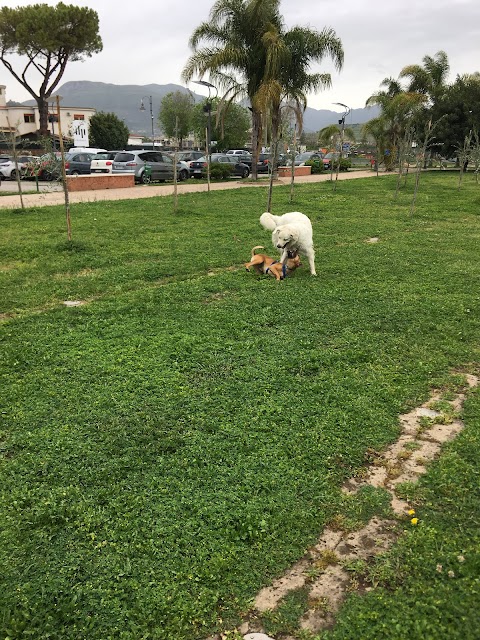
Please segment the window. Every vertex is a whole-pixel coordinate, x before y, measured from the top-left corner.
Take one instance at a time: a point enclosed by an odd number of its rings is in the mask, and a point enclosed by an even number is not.
[[[85,116],[82,114],[74,114],[73,119],[76,120],[85,120]]]
[[[35,118],[34,114],[28,113],[24,113],[24,122],[27,123],[33,123],[35,122]]]
[[[135,160],[135,156],[131,153],[118,153],[115,157],[115,162],[131,162]]]

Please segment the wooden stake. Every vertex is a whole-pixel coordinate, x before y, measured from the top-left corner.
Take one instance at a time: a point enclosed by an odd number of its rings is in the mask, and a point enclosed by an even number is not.
[[[69,196],[66,179],[65,161],[63,139],[61,126],[60,109],[60,98],[57,94],[56,101],[58,124],[59,139],[61,155],[62,178],[64,195],[65,197],[66,221],[67,229],[67,238],[70,243],[72,239],[71,228],[70,207]]]

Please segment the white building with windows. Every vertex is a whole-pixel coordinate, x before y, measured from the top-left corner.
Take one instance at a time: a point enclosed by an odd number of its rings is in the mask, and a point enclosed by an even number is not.
[[[7,106],[6,91],[6,85],[0,85],[0,139],[7,140],[8,136],[16,132],[17,139],[28,137],[38,132],[40,124],[38,107],[36,105],[30,106],[23,105],[17,106]],[[73,130],[72,126],[74,122],[85,121],[88,129],[89,120],[96,113],[96,109],[92,108],[64,106],[60,105],[60,123],[63,137],[73,137]],[[56,99],[50,97],[49,106],[48,128],[52,135],[58,137],[58,129]]]

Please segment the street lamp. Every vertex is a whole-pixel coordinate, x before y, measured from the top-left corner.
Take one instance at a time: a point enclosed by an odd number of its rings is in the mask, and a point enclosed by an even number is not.
[[[341,119],[338,120],[339,125],[341,125],[341,139],[339,155],[337,163],[336,175],[335,182],[335,188],[336,190],[336,185],[338,178],[340,167],[340,160],[343,156],[344,135],[345,127],[345,120],[351,111],[350,107],[342,103],[333,103],[340,106],[344,108],[345,110],[343,114]]]
[[[345,120],[351,111],[350,107],[342,103],[332,103],[342,107],[346,110],[343,114],[341,119],[339,119],[338,123],[342,126],[341,133],[341,140],[340,157],[342,156],[343,152],[344,133],[345,129]]]
[[[144,99],[147,98],[149,99],[149,105],[151,121],[152,141],[152,151],[154,148],[154,123],[153,108],[152,97],[151,95],[149,96],[143,96],[141,100],[140,111],[145,111],[146,109],[144,103]]]

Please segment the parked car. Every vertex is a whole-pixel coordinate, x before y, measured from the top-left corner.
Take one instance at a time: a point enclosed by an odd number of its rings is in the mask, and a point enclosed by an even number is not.
[[[192,177],[193,173],[191,167],[191,163],[196,160],[197,160],[205,155],[205,151],[190,150],[185,151],[181,151],[177,153],[177,157],[179,162],[184,162],[187,166],[190,174],[186,177]]]
[[[6,178],[7,177],[3,174],[2,167],[12,162],[13,158],[12,156],[6,155],[1,155],[0,158],[0,181]]]
[[[177,155],[177,180],[182,181],[186,180],[186,179],[190,178],[190,170],[189,163],[183,160],[179,160]],[[172,164],[174,159],[174,155],[167,154],[172,160]]]
[[[59,179],[62,173],[61,164],[61,152],[51,152],[38,157],[32,157],[34,158],[23,166],[22,171],[22,179],[36,179],[50,181]]]
[[[243,153],[245,154],[229,154],[229,157],[234,159],[238,162],[240,162],[248,166],[251,172],[253,160],[253,155],[248,153]]]
[[[179,161],[183,161],[188,163],[194,160],[196,160],[205,155],[205,151],[187,150],[185,151],[181,151],[177,153],[177,157]]]
[[[233,150],[229,150],[225,153],[228,155],[252,155],[250,152],[245,149],[231,149]]]
[[[17,165],[15,163],[13,156],[4,156],[0,157],[0,179],[5,179],[16,180],[17,175],[17,171],[16,166],[17,166],[21,174],[24,167],[30,162],[35,160],[35,156],[29,155],[22,155],[17,157]]]
[[[270,169],[271,165],[271,158],[272,158],[271,154],[264,153],[260,153],[258,158],[257,167],[257,173],[268,173]]]
[[[66,175],[81,175],[90,174],[91,160],[96,155],[95,153],[79,152],[69,153],[71,152],[65,154],[65,171]]]
[[[171,157],[161,151],[139,150],[134,150],[130,151],[120,151],[115,157],[113,163],[113,174],[133,173],[135,182],[146,184],[152,181],[158,181],[162,182],[173,179],[173,161]]]
[[[251,171],[253,159],[253,155],[249,152],[245,150],[230,150],[225,153],[229,156],[233,156],[236,158],[237,162],[241,162],[247,165]]]
[[[92,158],[90,168],[90,173],[112,173],[113,169],[113,161],[115,157],[119,151],[108,151],[95,154]]]
[[[267,173],[270,171],[272,159],[272,154],[268,153],[260,153],[259,156],[257,166],[257,173]],[[284,166],[286,159],[285,154],[279,154],[276,165],[278,169],[279,166]]]
[[[304,166],[307,161],[315,160],[322,161],[324,155],[320,152],[313,152],[309,151],[311,152],[306,152],[300,153],[295,156],[294,165],[297,166]],[[291,167],[291,159],[286,163]]]
[[[215,153],[211,155],[211,163],[227,164],[233,167],[233,174],[244,178],[248,177],[250,173],[250,168],[242,162],[238,162],[237,157],[232,154],[225,154]],[[207,164],[207,159],[205,155],[201,158],[192,162],[190,166],[193,176],[198,179],[202,178],[206,170]]]
[[[80,147],[70,147],[72,148],[68,149],[68,153],[85,152],[94,154],[103,153],[107,152],[107,150],[102,148]]]
[[[335,161],[334,162],[339,159],[339,155],[341,155],[337,152],[330,152],[326,154],[325,154],[323,158],[323,164],[325,169],[330,169],[332,165],[332,161]]]

